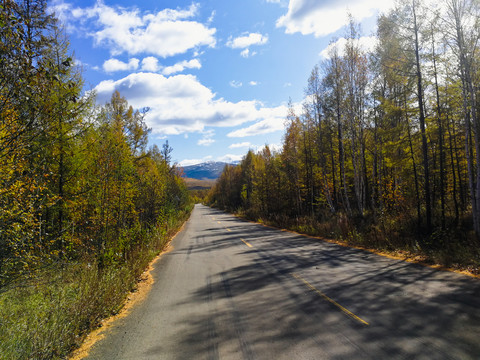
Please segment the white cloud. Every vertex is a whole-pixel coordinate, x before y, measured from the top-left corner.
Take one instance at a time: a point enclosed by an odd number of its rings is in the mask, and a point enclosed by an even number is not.
[[[239,81],[233,80],[231,81],[229,82],[231,83],[229,83],[231,87],[235,88],[239,88],[243,86],[243,83]]]
[[[102,104],[110,100],[112,93],[117,89],[136,110],[145,107],[151,108],[146,117],[147,124],[158,135],[170,135],[204,131],[205,127],[235,127],[247,122],[269,120],[270,129],[264,125],[261,130],[264,133],[279,130],[277,123],[282,124],[287,112],[286,107],[282,106],[275,108],[264,108],[260,102],[254,100],[248,101],[230,102],[222,98],[217,98],[216,94],[199,82],[195,76],[182,74],[166,77],[160,74],[139,72],[127,76],[117,81],[109,80],[103,81],[95,88],[98,103]]]
[[[274,152],[281,152],[283,148],[283,145],[279,144],[269,144],[268,146],[271,151]]]
[[[253,45],[263,45],[267,43],[268,41],[268,35],[263,35],[259,33],[250,33],[250,34],[232,39],[231,39],[227,42],[227,46],[228,46],[234,49],[240,48],[244,49],[249,47]]]
[[[236,38],[230,38],[228,42],[227,41],[227,46],[233,49],[244,49],[240,53],[241,56],[245,58],[252,57],[258,53],[254,51],[250,51],[249,47],[255,45],[265,45],[268,41],[268,35],[263,35],[259,33],[249,33],[248,35],[240,36]]]
[[[170,75],[176,73],[184,71],[186,68],[193,69],[199,69],[201,68],[201,64],[199,60],[197,59],[193,59],[189,61],[183,61],[172,66],[165,67],[162,71],[162,74],[166,75]]]
[[[103,65],[103,69],[108,73],[110,73],[120,71],[130,71],[138,69],[139,64],[139,60],[135,58],[130,59],[128,63],[123,62],[117,59],[111,58],[113,59],[106,60]]]
[[[164,75],[171,75],[175,73],[183,72],[186,69],[200,69],[202,65],[198,59],[193,59],[189,61],[185,60],[170,66],[165,67],[159,64],[158,59],[154,57],[147,57],[142,60],[142,64],[141,69],[142,71],[151,72],[160,72]]]
[[[247,48],[243,50],[242,50],[240,54],[242,57],[246,58],[251,57],[256,55],[258,53],[255,51],[251,51]]]
[[[142,71],[152,72],[156,72],[160,70],[162,67],[163,66],[159,65],[158,60],[157,58],[150,56],[151,57],[147,57],[142,60],[142,65],[141,67]]]
[[[259,83],[256,81],[250,81],[249,84],[251,86],[257,86]]]
[[[244,155],[227,154],[223,156],[217,158],[217,161],[228,163],[232,163],[241,161],[243,159]]]
[[[74,65],[78,67],[88,66],[88,64],[84,63],[79,59],[76,59],[75,57],[74,61]]]
[[[325,36],[333,33],[340,29],[347,24],[347,12],[351,13],[357,21],[374,16],[379,11],[385,11],[393,7],[394,0],[386,0],[382,1],[374,0],[353,0],[331,1],[305,0],[290,0],[287,13],[278,19],[276,25],[278,27],[284,27],[287,34],[300,33],[304,35],[313,34],[317,37]]]
[[[215,143],[215,140],[211,138],[215,135],[215,132],[212,130],[208,130],[203,133],[203,138],[198,141],[197,144],[197,145],[204,146],[209,146],[214,143]]]
[[[285,127],[285,123],[288,112],[288,108],[287,105],[282,105],[277,107],[271,108],[264,107],[259,109],[257,121],[248,127],[235,130],[227,134],[227,137],[237,137],[239,138],[264,134],[270,133],[278,131],[283,131]],[[295,114],[300,114],[303,109],[303,103],[294,103],[293,107]]]
[[[203,146],[208,146],[212,144],[213,143],[215,143],[215,141],[216,140],[207,138],[205,139],[200,139],[197,143],[198,145]]]
[[[277,131],[284,130],[284,119],[286,115],[284,115],[283,118],[273,118],[262,120],[248,127],[233,131],[227,134],[228,137],[243,137],[252,136],[269,133]]]
[[[216,15],[216,11],[214,10],[213,10],[210,16],[207,21],[207,24],[211,24],[213,21]]]
[[[289,0],[264,0],[268,3],[277,4],[281,6],[282,7],[287,8],[288,6],[288,4]]]
[[[62,0],[58,0],[53,3],[52,8],[61,19],[66,19],[70,27],[78,27],[82,33],[86,33],[94,39],[96,45],[107,47],[114,56],[123,53],[134,55],[144,53],[152,54],[163,58],[184,53],[200,46],[214,47],[216,43],[215,37],[216,29],[192,20],[197,14],[199,5],[194,3],[186,9],[167,9],[154,13],[142,13],[136,8],[111,7],[98,0],[93,7],[81,8],[73,8]]]
[[[230,145],[229,147],[230,149],[241,148],[247,148],[252,147],[252,144],[249,142],[244,142],[240,143],[235,143]]]
[[[319,55],[325,59],[330,59],[330,52],[336,47],[339,54],[343,54],[347,41],[346,39],[342,37],[335,42],[329,44],[325,49],[321,51]],[[373,51],[379,40],[374,36],[369,37],[362,37],[358,39],[358,44],[363,51],[368,52]]]
[[[248,48],[246,49],[245,49],[242,51],[241,51],[240,55],[245,58],[248,58],[250,54],[250,52]]]
[[[72,4],[66,3],[62,0],[51,0],[48,5],[48,12],[54,14],[56,18],[60,20],[60,21],[65,27],[67,31],[72,32],[77,31],[77,27],[70,23],[71,17],[78,18],[75,13],[75,9],[72,9]]]
[[[280,131],[284,130],[284,126],[285,120],[288,110],[286,106],[280,106],[275,108],[263,108],[259,110],[261,120],[245,128],[239,129],[231,132],[226,135],[229,137],[243,137],[252,136]]]

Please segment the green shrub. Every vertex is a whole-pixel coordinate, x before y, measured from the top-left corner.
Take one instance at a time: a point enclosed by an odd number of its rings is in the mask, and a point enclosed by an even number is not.
[[[191,206],[167,221],[168,227],[164,226],[128,234],[138,237],[135,248],[129,249],[129,256],[118,256],[116,252],[108,251],[109,260],[101,266],[92,259],[76,263],[57,264],[41,271],[32,279],[26,282],[13,284],[0,289],[0,360],[29,359],[63,359],[74,349],[80,345],[85,335],[92,329],[98,326],[101,320],[119,311],[127,295],[136,285],[136,281],[150,261],[162,250],[171,236],[189,216]],[[120,251],[123,245],[120,240],[116,251]]]

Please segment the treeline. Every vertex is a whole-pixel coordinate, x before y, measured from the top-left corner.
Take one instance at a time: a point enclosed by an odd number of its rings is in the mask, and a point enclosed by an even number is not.
[[[302,111],[297,114],[291,105],[285,124],[286,128],[281,151],[273,153],[267,146],[256,154],[250,150],[238,167],[227,167],[210,195],[209,202],[220,207],[245,213],[253,218],[296,227],[311,233],[334,235],[383,247],[402,248],[439,248],[451,250],[454,246],[477,248],[480,231],[480,111],[478,102],[480,73],[478,43],[480,36],[479,2],[468,0],[441,0],[436,9],[428,8],[419,0],[399,2],[393,10],[379,17],[375,49],[369,52],[364,50],[359,26],[351,19],[344,41],[331,42],[327,59],[313,68],[307,83]],[[471,252],[467,255],[472,258],[476,256]]]
[[[148,148],[149,130],[144,122],[148,109],[134,110],[117,91],[104,106],[96,106],[94,92],[82,93],[83,81],[80,69],[69,49],[68,41],[55,17],[48,13],[46,0],[0,0],[0,359],[63,359],[81,343],[87,333],[109,315],[116,314],[148,264],[166,244],[175,231],[187,217],[192,207],[186,186],[171,163],[171,148],[166,141],[161,150],[155,146]]]
[[[161,150],[156,147],[147,148],[149,131],[144,120],[147,110],[135,111],[118,92],[114,93],[110,102],[102,106],[94,106],[94,93],[82,94],[83,81],[80,70],[70,52],[68,41],[54,16],[48,13],[46,0],[2,0],[0,4],[0,268],[0,288],[49,264],[76,261],[84,258],[100,267],[125,262],[145,243],[154,230],[166,231],[168,223],[190,204],[187,189],[170,162],[171,149],[167,142]]]

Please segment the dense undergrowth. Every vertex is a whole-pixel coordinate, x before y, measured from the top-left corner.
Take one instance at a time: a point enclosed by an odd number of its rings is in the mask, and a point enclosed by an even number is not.
[[[190,214],[192,207],[188,207],[169,218],[165,224],[144,232],[127,259],[107,267],[101,267],[93,257],[82,261],[51,265],[39,271],[34,277],[0,289],[0,360],[22,359],[65,359],[71,351],[80,345],[88,332],[99,325],[101,320],[111,315],[118,313],[130,291],[134,290],[138,279],[149,263],[164,247]]]

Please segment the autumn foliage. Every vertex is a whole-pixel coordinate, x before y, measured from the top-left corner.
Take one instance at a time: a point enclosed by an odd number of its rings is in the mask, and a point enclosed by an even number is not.
[[[40,0],[13,1],[3,0],[0,4],[0,268],[0,288],[24,277],[32,277],[37,270],[53,265],[86,260],[101,267],[127,262],[143,244],[146,235],[154,229],[168,230],[168,224],[189,202],[187,189],[170,162],[171,149],[168,144],[161,150],[156,147],[147,148],[149,131],[144,120],[147,110],[135,111],[117,91],[113,94],[110,102],[102,106],[95,106],[93,93],[82,94],[83,83],[80,70],[68,49],[68,42],[54,17],[46,12],[46,1]]]
[[[478,2],[446,0],[435,11],[422,5],[419,1],[399,2],[393,10],[379,17],[375,48],[368,53],[362,46],[359,26],[351,19],[344,41],[330,44],[328,57],[313,69],[307,83],[302,111],[296,110],[292,104],[286,118],[283,147],[275,153],[267,146],[258,152],[249,151],[238,167],[227,167],[209,196],[209,202],[218,207],[243,213],[253,219],[297,229],[304,232],[339,238],[376,247],[440,253],[444,262],[459,261],[478,263],[480,180],[480,121],[478,117],[478,82],[480,73],[478,43],[480,35]]]

